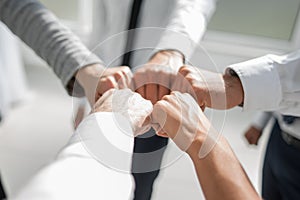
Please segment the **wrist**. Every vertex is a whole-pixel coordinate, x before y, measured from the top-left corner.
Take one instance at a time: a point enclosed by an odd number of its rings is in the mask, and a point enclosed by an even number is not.
[[[82,68],[78,70],[75,76],[76,79],[79,83],[84,89],[85,90],[88,88],[92,87],[96,87],[99,80],[98,80],[102,75],[105,69],[103,65],[99,64],[93,64]]]
[[[176,50],[162,50],[157,52],[149,59],[149,63],[155,64],[166,65],[170,66],[173,69],[177,72],[180,67],[184,65],[185,59],[184,55],[180,52]]]
[[[227,108],[231,108],[240,105],[238,106],[242,106],[244,101],[244,92],[241,81],[240,80],[238,76],[233,70],[230,69],[226,71],[227,72],[223,75],[223,79],[225,84],[226,100],[227,104]]]
[[[192,160],[198,158],[199,152],[203,143],[204,143],[206,136],[206,135],[202,133],[202,132],[198,130],[196,134],[196,136],[193,141],[189,147],[186,152]]]

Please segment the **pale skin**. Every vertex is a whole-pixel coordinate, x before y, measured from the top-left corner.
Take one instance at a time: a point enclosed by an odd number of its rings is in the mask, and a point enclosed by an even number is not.
[[[83,88],[85,92],[86,97],[87,97],[91,105],[94,105],[97,100],[108,90],[114,88],[119,89],[128,88],[131,82],[132,77],[132,73],[128,66],[123,66],[112,68],[106,68],[99,64],[95,64],[83,68],[79,70],[76,74],[76,78],[77,80]]]
[[[151,101],[153,105],[164,96],[170,94],[171,84],[175,77],[177,73],[179,68],[183,65],[183,56],[176,51],[168,50],[164,50],[157,53],[142,67],[135,72],[133,77],[134,85],[134,90],[140,94],[144,98]]]
[[[173,54],[167,54],[162,52],[155,55],[144,67],[137,71],[134,77],[135,90],[145,98],[150,100],[154,106],[152,118],[162,129],[158,131],[158,134],[172,138],[177,145],[187,152],[194,164],[199,182],[207,199],[260,199],[239,162],[225,139],[221,136],[210,153],[205,157],[200,159],[198,154],[203,143],[204,143],[207,131],[211,126],[208,120],[200,109],[197,110],[199,119],[196,124],[188,123],[184,123],[188,126],[197,127],[191,141],[190,142],[191,135],[186,136],[184,132],[181,132],[181,137],[189,141],[188,145],[184,143],[179,144],[180,141],[175,139],[182,120],[182,113],[178,111],[178,100],[174,101],[174,94],[169,95],[171,85],[170,80],[174,80],[177,85],[173,86],[172,90],[176,90],[193,93],[194,97],[201,108],[209,107],[220,109],[228,109],[243,103],[243,89],[239,79],[230,75],[202,71],[200,77],[196,78],[199,72],[192,69],[190,65],[181,67],[175,79],[173,79],[174,72],[182,65],[182,59],[176,54],[175,59]],[[93,66],[88,68],[84,68],[77,73],[76,78],[83,87],[92,105],[98,99],[108,90],[112,88],[124,88],[130,86],[131,74],[125,66],[118,69],[110,70],[103,76],[103,66]],[[158,66],[163,65],[171,67],[173,69],[171,72],[160,67],[153,67],[154,65]],[[188,82],[188,88],[183,87],[178,84],[178,76],[181,79],[179,83],[184,83]],[[165,112],[165,119],[160,119],[159,115],[155,115],[155,113]],[[168,83],[163,81],[168,79]],[[185,127],[188,131],[190,127]]]
[[[111,68],[106,68],[99,64],[90,65],[79,70],[75,77],[84,89],[86,95],[91,105],[92,105],[108,90],[113,88],[120,89],[127,88],[129,87],[140,94],[144,98],[151,101],[153,105],[164,96],[170,94],[170,90],[190,93],[194,97],[201,108],[203,109],[207,107],[218,109],[228,109],[239,105],[243,102],[244,94],[241,82],[238,77],[234,77],[228,74],[222,74],[198,69],[192,66],[183,66],[183,56],[176,51],[170,50],[164,50],[158,52],[142,67],[136,71],[134,75],[131,73],[130,69],[126,66]]]
[[[172,78],[175,77],[179,67],[183,65],[183,56],[178,52],[170,50],[164,50],[158,52],[142,67],[135,72],[134,77],[129,67],[125,66],[121,66],[112,68],[107,68],[100,64],[96,64],[85,67],[79,70],[76,74],[76,79],[84,89],[86,97],[87,97],[91,105],[94,105],[97,100],[108,90],[114,88],[116,89],[131,88],[140,94],[146,99],[150,100],[153,104],[165,95],[170,93],[170,86]]]
[[[187,134],[181,130],[188,130],[195,129],[192,139],[189,145],[185,150],[193,162],[199,182],[203,190],[206,199],[238,199],[261,199],[253,187],[241,165],[224,137],[221,136],[213,148],[207,156],[201,159],[199,157],[199,152],[202,144],[203,144],[207,134],[207,130],[211,130],[211,125],[208,120],[200,109],[193,109],[200,118],[196,120],[187,120],[185,116],[189,116],[189,114],[184,113],[186,104],[178,98],[178,94],[172,93],[171,95],[165,96],[162,100],[157,102],[154,106],[153,112],[151,116],[154,123],[159,125],[162,130],[160,132],[166,133],[179,147],[183,147],[179,140],[174,140],[179,134]],[[191,135],[187,135],[189,139]],[[192,101],[189,101],[190,106]],[[183,126],[183,129],[178,127]]]
[[[83,68],[77,71],[75,78],[84,89],[85,94],[91,106],[93,106],[102,95],[107,91],[113,88],[117,89],[130,88],[134,91],[138,92],[144,98],[151,101],[153,105],[165,95],[169,94],[172,80],[174,80],[179,67],[183,65],[183,55],[176,51],[172,50],[162,50],[154,54],[144,66],[137,70],[133,77],[133,75],[129,67],[125,66],[110,68],[105,68],[105,66],[98,64],[94,64]],[[84,107],[79,107],[75,117],[75,125],[74,123],[75,130],[84,117]]]

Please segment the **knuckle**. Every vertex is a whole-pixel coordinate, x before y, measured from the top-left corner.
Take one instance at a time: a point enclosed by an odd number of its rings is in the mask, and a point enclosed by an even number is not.
[[[162,97],[162,100],[166,101],[170,101],[172,98],[172,96],[170,95],[166,95]]]
[[[122,66],[121,69],[121,71],[126,72],[124,73],[128,73],[131,72],[130,68],[127,66]]]
[[[123,72],[122,71],[117,71],[115,74],[118,78],[122,78],[123,76]]]
[[[190,67],[186,65],[183,65],[179,70],[179,72],[189,72],[190,71]]]
[[[161,100],[155,103],[157,104],[154,105],[154,109],[157,110],[157,109],[162,110],[164,110],[165,106],[165,104],[164,100]]]

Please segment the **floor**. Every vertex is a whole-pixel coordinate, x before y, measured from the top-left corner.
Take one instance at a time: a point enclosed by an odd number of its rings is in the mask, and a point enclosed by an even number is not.
[[[7,190],[9,194],[14,194],[43,166],[52,160],[63,145],[67,142],[73,131],[72,124],[72,98],[68,97],[59,81],[48,68],[39,66],[28,66],[26,69],[30,90],[31,98],[26,102],[12,110],[0,127],[0,165],[2,177]],[[265,133],[259,147],[249,147],[243,138],[243,132],[247,127],[254,113],[252,112],[242,112],[240,108],[236,108],[226,112],[222,111],[208,111],[207,114],[213,121],[214,126],[225,135],[248,174],[255,187],[259,190],[261,161],[263,154],[266,140],[268,136]],[[201,191],[196,179],[191,162],[187,156],[183,156],[171,165],[163,169],[155,185],[153,197],[154,200],[167,199],[180,200],[185,199],[194,200],[203,198]]]

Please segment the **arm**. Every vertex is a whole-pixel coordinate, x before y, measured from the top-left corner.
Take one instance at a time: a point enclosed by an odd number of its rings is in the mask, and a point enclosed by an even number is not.
[[[153,52],[154,54],[147,64],[136,72],[134,76],[135,84],[135,89],[145,98],[150,100],[153,104],[163,96],[169,94],[174,75],[176,74],[178,70],[184,63],[185,58],[189,58],[193,52],[195,46],[200,40],[205,32],[207,23],[209,19],[214,11],[216,0],[176,0],[174,8],[168,23],[160,39]],[[198,26],[195,26],[195,21],[197,22]]]
[[[243,109],[246,110],[278,110],[282,112],[296,115],[300,115],[300,50],[299,50],[289,54],[281,56],[272,55],[268,55],[244,62],[228,66],[236,72],[240,79],[244,92],[244,104]]]
[[[170,95],[166,96],[153,107],[152,120],[153,126],[159,135],[166,135],[170,137],[180,149],[187,152],[194,164],[200,184],[207,199],[260,199],[257,193],[253,187],[241,165],[228,144],[224,138],[215,131],[193,98],[188,94],[182,94],[178,92],[174,92]],[[204,152],[203,147],[211,150],[204,157],[200,152]],[[212,135],[219,135],[216,140]],[[205,145],[208,143],[212,145]]]
[[[53,68],[53,70],[60,79],[70,95],[79,96],[86,95],[92,105],[105,91],[111,88],[118,88],[118,84],[126,87],[131,73],[129,69],[125,67],[121,67],[114,69],[105,70],[104,65],[100,59],[86,48],[81,42],[78,37],[73,34],[70,30],[61,24],[55,16],[40,3],[36,0],[0,0],[0,20],[4,22],[7,26]],[[76,80],[80,83],[75,84]]]
[[[53,68],[53,70],[63,83],[66,86],[72,77],[79,68],[92,64],[97,63],[101,65],[102,61],[96,56],[90,52],[70,30],[61,24],[55,16],[40,3],[35,0],[0,0],[0,19],[19,37]]]
[[[133,144],[133,137],[128,137],[120,127],[120,123],[116,123],[114,114],[106,112],[92,114],[85,118],[76,131],[71,141],[58,155],[56,159],[45,166],[34,175],[30,181],[23,186],[16,196],[9,198],[14,200],[35,199],[51,200],[56,199],[71,199],[75,200],[86,199],[130,199],[130,195],[133,188],[133,182],[129,172],[131,167],[131,153],[126,154],[123,152],[132,152]],[[118,165],[112,166],[109,158],[119,159]],[[130,125],[127,120],[123,120],[122,128],[126,127],[130,131]],[[115,140],[107,140],[116,137]],[[102,125],[109,123],[110,126]],[[122,146],[114,146],[120,144]],[[115,147],[110,149],[107,147]],[[132,132],[127,133],[132,135]],[[110,152],[109,150],[115,150]]]
[[[175,3],[174,9],[169,22],[164,33],[161,38],[156,48],[157,49],[176,49],[182,52],[186,56],[187,60],[192,54],[196,44],[200,41],[206,30],[206,27],[210,18],[214,12],[215,8],[216,0],[176,0]],[[197,25],[194,23],[197,22]]]
[[[143,123],[152,110],[152,106],[150,102],[145,100],[139,95],[127,89],[123,90],[109,90],[98,100],[94,107],[92,114],[85,118],[78,128],[68,144],[59,154],[57,159],[38,172],[33,178],[21,191],[14,199],[41,199],[45,200],[52,199],[130,199],[133,183],[130,175],[131,167],[132,153],[134,141],[134,136],[143,131],[143,127],[149,127],[149,123]],[[138,105],[133,107],[131,104]]]
[[[281,56],[272,55],[268,55],[240,63],[229,66],[224,75],[218,73],[210,72],[189,66],[184,66],[179,70],[178,79],[179,81],[185,78],[192,89],[194,93],[194,96],[199,104],[213,108],[222,109],[228,109],[240,105],[242,106],[244,110],[263,110],[267,111],[276,110],[284,114],[288,114],[297,116],[300,115],[300,50],[299,50],[289,54]],[[205,74],[210,74],[208,79]]]
[[[207,199],[227,199],[229,200],[248,199],[250,200],[261,199],[255,190],[243,168],[230,147],[225,138],[221,136],[219,140],[214,147],[206,157],[200,160],[197,153],[204,141],[198,140],[198,149],[196,144],[193,150],[192,147],[188,153],[193,162],[200,183],[204,193]]]
[[[239,78],[228,73],[224,74],[199,69],[199,68],[191,66],[184,66],[180,68],[178,73],[172,85],[172,91],[179,91],[183,93],[190,93],[195,99],[200,107],[203,109],[206,107],[217,109],[228,109],[238,105],[242,104],[244,96],[243,89],[241,82]]]

